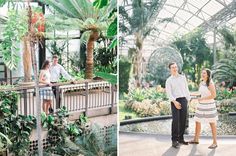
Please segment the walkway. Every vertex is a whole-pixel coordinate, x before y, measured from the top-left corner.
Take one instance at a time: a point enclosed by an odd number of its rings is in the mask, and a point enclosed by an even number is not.
[[[217,149],[213,150],[208,149],[208,147],[211,143],[211,137],[202,137],[200,141],[201,141],[199,145],[181,145],[179,149],[172,148],[171,145],[170,136],[166,135],[159,135],[139,133],[121,132],[120,131],[119,140],[119,155],[122,156],[231,156],[236,154],[236,137],[220,136],[218,138],[218,145],[219,145]],[[185,140],[189,140],[193,137],[191,136],[187,136],[186,135]]]

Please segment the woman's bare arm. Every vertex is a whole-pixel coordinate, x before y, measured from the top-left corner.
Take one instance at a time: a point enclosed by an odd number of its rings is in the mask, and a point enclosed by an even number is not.
[[[43,71],[41,71],[39,77],[39,82],[45,84],[51,84],[47,82],[43,79],[44,77],[45,72]]]
[[[209,91],[210,91],[211,95],[208,95],[210,96],[200,98],[199,101],[206,100],[214,99],[216,96],[216,92],[215,85],[212,83],[210,83],[208,87]]]

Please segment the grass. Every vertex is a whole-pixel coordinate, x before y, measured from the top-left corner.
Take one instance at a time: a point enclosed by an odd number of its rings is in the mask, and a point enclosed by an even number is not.
[[[140,118],[136,113],[130,110],[125,109],[125,104],[123,100],[119,100],[119,121],[123,121],[125,118],[125,116],[131,116],[133,120],[135,118]]]

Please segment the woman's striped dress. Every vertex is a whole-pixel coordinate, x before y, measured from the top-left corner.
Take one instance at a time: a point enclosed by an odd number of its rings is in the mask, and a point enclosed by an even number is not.
[[[215,101],[214,99],[210,99],[208,100],[204,100],[199,102],[197,105],[195,113],[194,120],[198,122],[203,122],[212,123],[217,121],[218,119],[217,111]],[[201,95],[201,97],[206,97],[211,95],[211,94],[205,82],[201,82],[200,84],[199,91]],[[211,83],[213,83],[212,81]]]

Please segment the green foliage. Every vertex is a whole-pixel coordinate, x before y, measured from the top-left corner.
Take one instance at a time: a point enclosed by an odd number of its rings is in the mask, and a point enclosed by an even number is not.
[[[95,75],[102,78],[107,81],[111,83],[112,84],[116,85],[117,83],[117,75],[116,74],[112,74],[101,72],[95,72]]]
[[[109,0],[95,0],[93,3],[93,5],[97,8],[102,8],[106,6],[108,4]]]
[[[125,108],[133,111],[139,115],[137,116],[144,117],[150,116],[165,115],[169,115],[171,114],[171,110],[170,105],[168,101],[163,101],[156,99],[158,100],[151,100],[145,99],[141,102],[135,101],[126,101]]]
[[[0,101],[2,101],[1,106],[0,104],[0,108],[1,114],[5,117],[13,115],[11,114],[16,114],[17,109],[17,105],[16,104],[18,100],[18,94],[16,92],[2,91],[0,93]]]
[[[206,42],[206,39],[205,39],[201,30],[197,30],[197,31],[191,33],[186,36],[182,36],[177,38],[172,42],[173,46],[179,50],[183,59],[184,64],[183,65],[183,72],[190,76],[190,79],[194,82],[199,83],[200,81],[200,73],[203,67],[208,68],[213,64],[213,55],[209,47]]]
[[[112,0],[104,6],[105,5],[99,5],[97,1],[93,3],[97,6],[98,5],[103,7],[94,7],[92,2],[91,2],[87,0],[62,0],[59,2],[57,2],[53,0],[39,0],[43,3],[47,4],[55,9],[59,14],[64,16],[67,19],[73,19],[73,23],[68,23],[69,25],[73,25],[73,27],[77,26],[81,31],[90,31],[96,29],[100,31],[106,31],[111,22],[113,22],[113,21],[115,17],[110,17],[110,13],[116,8],[116,0]]]
[[[119,103],[119,121],[121,121],[127,119],[133,119],[138,118],[138,117],[137,113],[131,110],[132,109],[127,109],[125,105],[125,101],[120,98]]]
[[[124,57],[120,57],[119,62],[119,92],[122,93],[126,92],[127,94],[128,90],[128,86],[130,74],[131,68],[131,63],[128,59]]]
[[[8,0],[0,0],[0,7],[2,7],[7,1]]]
[[[217,89],[217,93],[216,100],[219,100],[230,99],[234,97],[236,97],[236,90],[222,89]]]
[[[128,95],[127,93],[127,98],[131,99],[135,101],[141,102],[145,99],[147,98],[146,92],[147,91],[142,89],[136,88],[138,89],[135,89],[131,91],[129,91]]]
[[[76,156],[80,150],[79,149],[77,145],[73,143],[73,137],[77,137],[87,132],[89,128],[87,124],[88,120],[87,116],[82,115],[81,114],[79,119],[73,123],[68,123],[68,112],[65,107],[63,107],[57,112],[56,116],[50,116],[52,115],[46,116],[45,112],[42,115],[42,123],[44,127],[48,129],[48,133],[49,143],[52,145],[46,149],[47,154],[51,155],[49,154],[55,153],[59,155],[72,156]],[[56,140],[54,139],[52,138],[56,138]]]
[[[171,114],[171,111],[170,106],[166,93],[165,93],[163,88],[162,88],[156,87],[158,88],[139,89],[139,88],[129,91],[129,93],[125,95],[124,96],[125,108],[126,110],[130,110],[136,113],[140,117],[152,116],[159,115],[167,115]]]
[[[107,32],[107,36],[110,38],[112,38],[111,42],[108,48],[111,49],[115,48],[117,45],[117,33],[118,27],[117,29],[118,22],[117,21],[117,17],[116,17],[113,22],[109,25]]]
[[[119,21],[120,21],[119,25],[120,27],[120,31],[124,33],[126,35],[135,34],[135,32],[139,32],[143,34],[141,36],[144,38],[150,34],[151,30],[154,30],[154,27],[152,25],[153,19],[155,18],[156,12],[158,9],[160,5],[159,4],[160,0],[154,0],[150,2],[145,2],[141,0],[132,0],[132,5],[131,14],[129,13],[130,11],[130,7],[126,8],[125,6],[119,6],[119,13],[121,17]]]
[[[81,126],[81,124],[86,124],[88,121],[88,117],[83,114],[81,114],[79,119],[78,122]]]
[[[218,30],[221,35],[223,38],[225,46],[225,49],[230,49],[231,47],[235,47],[236,45],[236,36],[233,31],[227,28],[223,28],[219,30]]]
[[[110,49],[106,47],[102,48],[99,48],[94,54],[94,63],[96,70],[97,71],[109,73],[115,73],[113,74],[117,73],[117,64],[116,51],[115,53],[113,49]]]
[[[16,115],[17,108],[18,94],[15,92],[0,92],[0,99],[2,102],[1,108],[0,109],[3,114],[3,118],[4,117],[1,121],[0,128],[0,132],[8,136],[9,140],[13,143],[10,147],[9,145],[9,150],[17,156],[24,156],[28,155],[29,148],[30,142],[29,138],[32,131],[36,126],[36,118],[30,115],[28,116],[20,115]]]
[[[115,18],[113,22],[109,25],[107,32],[107,36],[110,37],[112,37],[117,35],[117,18]]]
[[[214,79],[218,80],[220,82],[224,81],[227,82],[227,80],[230,84],[230,86],[234,84],[236,81],[235,79],[236,75],[236,65],[235,67],[236,61],[236,51],[232,51],[228,50],[227,49],[228,57],[225,58],[218,61],[213,67],[213,73]]]
[[[67,42],[65,41],[64,40],[61,44],[57,44],[59,43],[55,41],[51,42],[50,41],[49,45],[46,46],[49,51],[52,55],[57,55],[58,57],[58,63],[62,65],[63,65],[63,62],[62,57],[64,56],[66,47],[67,46]]]
[[[152,88],[144,89],[137,88],[137,89],[130,90],[129,93],[124,95],[124,99],[128,101],[136,101],[141,102],[146,99],[147,100],[161,100],[165,101],[168,100],[166,93],[162,91],[157,91],[157,89],[156,88]]]
[[[8,148],[9,148],[10,145],[12,145],[12,143],[7,136],[0,132],[0,153],[4,151]]]
[[[233,99],[225,99],[218,101],[218,106],[219,104],[218,111],[221,113],[223,113],[236,112],[236,105],[235,98],[231,98]]]
[[[19,49],[19,44],[23,36],[27,31],[27,25],[25,24],[27,20],[25,17],[27,17],[26,14],[26,12],[23,12],[9,11],[8,15],[8,19],[5,25],[3,32],[3,39],[0,45],[0,52],[3,56],[3,61],[7,67],[11,70],[16,69],[19,61],[20,60],[19,53],[20,47]],[[21,16],[18,15],[21,14]]]
[[[91,130],[88,134],[84,134],[78,137],[77,137],[75,142],[78,146],[82,155],[89,156],[113,156],[117,155],[117,151],[116,134],[116,130],[114,127],[112,130],[111,135],[113,142],[110,144],[106,144],[104,135],[101,135],[100,128],[98,125],[93,125]]]
[[[17,156],[24,156],[28,155],[29,150],[30,146],[30,140],[29,138],[32,131],[32,130],[36,128],[36,118],[32,116],[29,115],[29,116],[18,115],[17,117],[13,117],[10,119],[5,119],[5,123],[4,126],[7,127],[8,125],[11,130],[10,129],[10,134],[8,134],[13,143],[12,146],[10,146],[9,150]],[[12,123],[10,126],[9,123]]]

